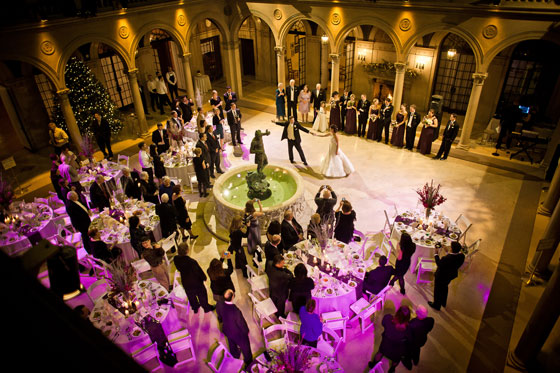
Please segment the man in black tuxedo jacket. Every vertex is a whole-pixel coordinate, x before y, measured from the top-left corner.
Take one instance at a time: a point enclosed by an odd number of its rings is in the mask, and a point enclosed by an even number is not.
[[[92,254],[88,232],[91,221],[89,214],[89,209],[83,204],[79,200],[78,194],[74,191],[70,191],[67,195],[67,199],[65,204],[67,213],[70,219],[72,225],[76,231],[80,232],[84,248],[89,254]]]
[[[103,175],[97,175],[95,181],[90,188],[90,197],[93,207],[100,209],[98,210],[102,212],[105,207],[110,208],[110,192],[108,187],[105,182]]]
[[[281,254],[282,249],[281,249],[280,245],[282,241],[281,236],[280,234],[276,234],[271,237],[271,238],[265,245],[264,249],[266,262],[268,268],[268,264],[271,264],[273,260],[276,255]]]
[[[293,156],[293,147],[295,147],[298,152],[303,163],[306,167],[308,165],[303,151],[301,147],[301,139],[299,131],[310,133],[310,131],[304,127],[299,124],[299,122],[295,121],[294,116],[290,117],[288,122],[275,122],[276,124],[284,127],[282,135],[281,140],[288,139],[288,151],[289,159],[291,163],[295,163]]]
[[[393,112],[393,106],[390,99],[387,98],[384,100],[384,104],[380,111],[381,125],[379,127],[379,131],[378,142],[382,141],[381,140],[382,131],[384,131],[385,137],[385,144],[388,144],[390,134],[389,132],[392,114]]]
[[[450,118],[444,131],[441,145],[439,150],[437,154],[433,159],[439,159],[443,160],[447,159],[449,153],[451,148],[451,146],[458,134],[459,126],[456,122],[456,114],[450,114]]]
[[[230,127],[231,134],[233,147],[238,144],[236,143],[243,144],[241,140],[240,134],[241,128],[241,120],[242,116],[240,112],[235,103],[231,103],[231,109],[227,111],[227,120]]]
[[[193,116],[193,109],[192,109],[194,105],[193,101],[186,96],[183,96],[180,103],[179,104],[182,114],[182,118],[185,123],[189,123]]]
[[[288,209],[284,214],[284,219],[281,226],[281,234],[286,249],[288,250],[296,244],[303,239],[303,229],[299,223],[295,219],[292,211]]]
[[[341,128],[344,129],[345,127],[345,122],[347,110],[347,102],[349,99],[349,94],[348,90],[344,90],[343,94],[340,98],[340,102],[341,122]]]
[[[363,291],[366,295],[366,290],[372,294],[377,294],[387,286],[394,272],[394,269],[391,265],[387,266],[387,257],[382,255],[379,259],[379,266],[372,270],[366,273],[363,284]]]
[[[124,193],[128,197],[137,199],[141,199],[141,190],[138,185],[140,181],[139,175],[137,171],[133,171],[131,172],[128,168],[124,168],[122,171],[123,174],[120,179],[120,183]]]
[[[323,185],[317,193],[314,199],[317,206],[316,212],[321,216],[321,221],[327,221],[330,216],[334,217],[334,207],[337,201],[337,197],[331,186],[327,185]]]
[[[90,127],[96,139],[97,143],[105,158],[112,160],[113,154],[111,147],[110,141],[111,131],[110,126],[107,120],[101,117],[100,113],[96,112],[93,120]]]
[[[367,122],[369,114],[369,110],[371,103],[367,99],[366,95],[362,94],[357,106],[358,116],[358,137],[365,137],[366,133]]]
[[[196,144],[196,148],[200,148],[202,152],[201,157],[203,158],[207,165],[210,165],[211,161],[211,157],[209,148],[207,144],[207,134],[205,133],[201,133],[199,139]],[[216,178],[215,177],[213,168],[211,171],[209,167],[205,169],[208,175],[208,181],[210,177]]]
[[[225,106],[224,110],[228,111],[229,109],[230,111],[231,105],[232,103],[236,103],[238,99],[236,93],[232,91],[232,89],[229,85],[227,88],[226,86],[226,91],[223,96],[224,98]]]
[[[292,278],[293,280],[293,274],[288,269],[284,268],[284,259],[282,255],[276,255],[273,260],[273,265],[269,266],[266,271],[269,279],[269,291],[270,297],[277,309],[276,313],[277,317],[285,317],[285,304],[289,294],[289,283]]]
[[[219,301],[216,306],[216,311],[221,327],[223,333],[226,337],[228,341],[229,350],[232,356],[237,359],[243,354],[245,365],[248,366],[253,360],[249,337],[249,329],[241,311],[233,302],[234,298],[234,294],[233,290],[229,289],[224,294],[224,301]]]
[[[325,95],[325,94],[321,89],[321,84],[316,84],[316,89],[312,91],[311,96],[311,102],[313,106],[314,110],[314,121],[317,116],[320,110],[320,106],[321,102],[326,100]]]
[[[152,142],[156,145],[158,154],[165,152],[169,149],[169,138],[167,132],[167,130],[163,128],[163,124],[162,123],[158,123],[157,125],[157,129],[152,133]]]
[[[428,302],[429,306],[439,311],[441,306],[446,307],[448,292],[448,286],[450,282],[458,276],[458,270],[464,264],[465,256],[461,251],[462,248],[460,243],[454,240],[451,244],[451,253],[440,259],[439,255],[436,252],[435,259],[437,267],[434,277],[434,302]]]
[[[288,117],[293,116],[297,118],[297,109],[298,95],[299,93],[297,88],[295,85],[295,80],[291,79],[287,88],[286,89],[287,111],[287,113]]]
[[[412,104],[409,108],[410,112],[406,122],[406,149],[412,151],[414,147],[415,138],[418,124],[419,124],[421,120],[420,115],[416,111],[416,105]]]
[[[214,168],[218,174],[222,174],[223,172],[220,166],[220,155],[219,151],[221,150],[219,138],[214,134],[214,129],[213,125],[206,125],[206,145],[207,143],[210,158],[209,169],[210,174],[214,176]]]
[[[177,230],[177,215],[175,207],[169,202],[169,196],[165,192],[161,197],[161,204],[156,205],[155,209],[156,213],[160,218],[160,223],[162,234],[164,238],[168,237]]]

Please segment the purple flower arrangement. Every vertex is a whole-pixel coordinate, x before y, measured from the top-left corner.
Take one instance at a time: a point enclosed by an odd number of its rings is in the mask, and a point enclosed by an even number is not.
[[[446,201],[446,198],[439,193],[441,185],[434,186],[433,179],[430,183],[426,183],[423,188],[416,191],[420,197],[420,201],[425,209],[432,209]]]
[[[92,160],[93,159],[94,149],[94,145],[91,136],[87,135],[84,135],[82,139],[82,143],[81,144],[82,150],[80,154],[82,156],[88,159],[88,160]]]

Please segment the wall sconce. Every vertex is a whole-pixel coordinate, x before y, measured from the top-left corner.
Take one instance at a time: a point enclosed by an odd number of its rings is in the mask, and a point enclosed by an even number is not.
[[[323,35],[322,37],[321,35],[321,41],[323,44],[327,44],[329,39],[327,35]]]
[[[449,49],[447,52],[447,54],[448,58],[453,59],[456,55],[457,53],[456,49]]]
[[[358,51],[357,57],[358,61],[365,62],[366,58],[366,51],[362,49]]]
[[[427,65],[429,62],[429,58],[425,56],[417,56],[416,59],[415,68],[419,70],[424,70],[426,64]]]

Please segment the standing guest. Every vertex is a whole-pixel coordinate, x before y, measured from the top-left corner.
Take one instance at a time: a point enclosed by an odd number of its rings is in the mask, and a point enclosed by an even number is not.
[[[80,193],[82,189],[78,172],[75,168],[70,165],[70,160],[63,155],[60,157],[61,162],[58,167],[58,171],[61,178],[67,180],[70,185],[76,188],[76,192]]]
[[[282,222],[282,226],[281,235],[283,239],[284,245],[287,250],[291,249],[294,245],[303,239],[303,229],[299,223],[295,219],[292,211],[288,209],[284,214],[284,218]]]
[[[243,223],[243,218],[239,215],[235,215],[233,218],[229,228],[230,245],[229,246],[228,251],[235,254],[235,269],[241,269],[244,277],[248,279],[246,264],[247,266],[247,261],[244,250],[242,244],[242,239],[248,236],[248,229],[247,225]]]
[[[111,130],[110,125],[106,119],[102,118],[99,112],[94,112],[94,119],[91,124],[90,128],[93,133],[99,147],[103,154],[105,158],[112,161],[113,153],[111,147],[111,140],[110,142]]]
[[[316,117],[312,128],[313,130],[318,132],[322,132],[322,133],[327,131],[329,127],[328,124],[328,120],[326,114],[325,106],[325,102],[322,102],[321,105],[319,113]]]
[[[388,260],[386,256],[382,255],[378,260],[379,266],[372,270],[367,272],[364,279],[363,286],[363,293],[367,295],[366,291],[374,295],[375,295],[382,291],[389,283],[389,281],[394,273],[394,269],[391,265],[386,265]]]
[[[503,141],[505,136],[507,138],[506,145],[507,149],[509,149],[511,145],[512,140],[511,133],[515,128],[517,123],[522,121],[522,113],[519,107],[519,99],[516,98],[511,105],[507,106],[504,110],[502,114],[502,119],[500,123],[500,131],[498,137],[496,145],[496,151],[491,155],[498,156],[500,155],[497,152],[501,147]]]
[[[179,105],[182,113],[182,118],[185,123],[189,123],[191,120],[193,116],[193,109],[192,109],[194,105],[193,101],[186,96],[183,96],[180,101]]]
[[[204,114],[203,110],[201,107],[197,107],[197,120],[196,118],[197,123],[197,127],[199,130],[199,132],[203,132],[201,130],[202,127],[204,130],[206,125],[205,120],[206,120]],[[218,111],[219,113],[219,108]]]
[[[311,101],[312,105],[313,103],[314,111],[314,120],[315,120],[320,110],[320,104],[322,101],[326,101],[325,93],[321,90],[321,84],[316,84],[316,88],[313,92],[312,90]]]
[[[166,74],[166,79],[169,90],[171,96],[171,100],[174,100],[174,98],[178,98],[178,92],[177,79],[172,67],[170,66],[168,67],[168,71]]]
[[[353,236],[354,230],[354,222],[356,219],[356,214],[352,207],[351,203],[343,198],[339,205],[338,209],[335,213],[335,217],[336,221],[334,235],[336,239],[347,244],[351,241]]]
[[[391,145],[402,148],[404,145],[405,125],[408,114],[406,110],[406,104],[402,104],[399,111],[396,115],[396,121],[395,125],[393,129],[391,140]]]
[[[150,155],[152,158],[154,174],[157,179],[160,180],[166,175],[166,171],[162,160],[160,156],[157,151],[157,148],[155,144],[151,144],[149,147]]]
[[[340,99],[338,91],[334,91],[331,98],[330,107],[329,128],[333,126],[337,126],[337,129],[342,129],[341,122],[341,116]]]
[[[423,126],[421,134],[417,145],[418,151],[422,154],[426,155],[431,153],[431,148],[434,136],[435,129],[438,127],[438,121],[435,115],[434,109],[430,109],[427,115],[423,118],[422,122]]]
[[[232,103],[236,103],[238,99],[236,93],[231,90],[233,89],[229,86],[226,86],[226,91],[223,96],[224,96],[225,108],[223,108],[227,111],[230,110],[231,106]]]
[[[405,283],[404,276],[408,270],[410,266],[411,262],[411,258],[414,253],[416,249],[416,244],[412,240],[411,236],[407,232],[402,233],[400,241],[397,246],[398,251],[397,258],[394,275],[390,283],[392,287],[398,279],[400,287],[400,291],[402,295],[405,295]]]
[[[264,248],[266,263],[265,269],[272,265],[274,258],[282,252],[282,247],[280,246],[282,242],[280,234],[274,234],[267,242]]]
[[[285,111],[285,91],[283,87],[283,83],[278,83],[278,87],[275,94],[276,98],[276,115],[277,121],[284,121],[286,116]]]
[[[371,106],[370,107],[368,121],[367,139],[378,140],[378,134],[380,133],[379,129],[380,125],[379,111],[380,112],[379,100],[376,98],[374,98]]]
[[[131,237],[130,241],[133,248],[137,253],[140,258],[142,257],[142,253],[144,249],[142,245],[142,238],[148,234],[144,226],[140,224],[140,220],[136,213],[128,219],[129,231],[130,237]]]
[[[220,118],[222,119],[226,118],[224,116],[224,104],[220,97],[219,96],[217,91],[213,89],[212,94],[212,96],[209,102],[213,109],[219,109],[220,113]]]
[[[351,135],[356,133],[356,118],[357,114],[356,109],[356,103],[355,96],[356,95],[352,94],[347,102],[346,122],[344,130],[346,133]]]
[[[289,284],[293,277],[293,274],[288,269],[284,268],[284,258],[279,254],[274,257],[272,265],[267,268],[267,273],[269,280],[269,287],[270,297],[277,309],[276,316],[279,317],[285,317],[285,303],[288,298],[289,288]]]
[[[173,194],[173,188],[175,185],[168,176],[164,176],[161,181],[161,183],[159,187],[159,192],[160,198],[164,193],[170,196]]]
[[[196,148],[200,148],[202,152],[201,155],[205,162],[207,167],[205,168],[207,175],[209,181],[210,176],[211,177],[215,178],[215,175],[213,174],[213,170],[210,170],[211,157],[209,148],[208,147],[207,142],[207,138],[206,129],[205,132],[204,132],[199,135],[199,139],[196,144]]]
[[[173,106],[169,98],[168,94],[168,90],[164,80],[163,76],[159,75],[157,79],[156,84],[156,91],[158,96],[158,100],[160,112],[161,115],[165,114],[164,113],[164,106],[165,104],[169,105],[170,108],[173,109]]]
[[[291,301],[294,311],[299,310],[311,299],[311,292],[315,286],[313,279],[309,278],[306,266],[302,263],[298,263],[294,269],[294,277],[290,280],[289,285],[290,294],[289,299]]]
[[[161,197],[161,203],[156,206],[155,210],[160,219],[160,224],[163,238],[166,238],[177,231],[177,215],[175,207],[169,202],[169,196],[166,192]]]
[[[122,254],[122,250],[118,247],[115,247],[115,243],[112,243],[110,247],[105,243],[101,239],[101,233],[96,229],[94,228],[88,231],[88,235],[90,242],[93,257],[102,260],[107,263],[110,264]]]
[[[347,103],[349,99],[349,94],[348,90],[345,89],[342,96],[340,98],[340,118],[341,116],[340,126],[339,126],[342,132],[345,127],[345,122],[347,110]]]
[[[172,99],[172,104],[173,110],[177,112],[179,118],[183,119],[183,114],[180,103],[181,103],[180,99],[178,98],[174,98],[176,99]]]
[[[158,154],[165,152],[169,149],[169,139],[168,135],[167,130],[163,128],[163,123],[157,123],[157,130],[155,130],[152,134],[152,141],[157,147]]]
[[[299,132],[302,131],[310,134],[310,131],[297,122],[294,117],[290,117],[288,122],[276,122],[276,124],[284,127],[282,135],[281,140],[288,139],[288,152],[289,158],[291,163],[295,163],[293,159],[293,148],[295,147],[298,152],[300,156],[301,160],[305,166],[308,166],[303,150],[301,147],[301,137]]]
[[[272,241],[274,236],[277,235],[280,237],[281,233],[282,225],[280,221],[276,220],[272,220],[267,228],[266,236],[268,241]],[[283,243],[281,240],[276,246],[278,253],[282,253],[285,248],[284,249]]]
[[[313,213],[310,218],[310,221],[307,228],[307,239],[309,240],[316,239],[318,238],[316,232],[321,230],[321,217],[322,216],[317,213]]]
[[[202,155],[202,148],[196,147],[193,151],[195,157],[193,159],[193,164],[197,180],[199,196],[203,198],[208,196],[209,194],[207,190],[210,184],[207,171],[208,165]]]
[[[77,157],[68,147],[69,146],[64,146],[62,150],[61,157],[65,157],[68,162],[69,166],[70,165],[77,170],[79,170],[80,166],[78,162]]]
[[[167,121],[166,125],[167,129],[167,133],[169,137],[169,143],[174,147],[180,147],[183,143],[183,130],[184,122],[182,118],[178,114],[177,110],[172,110],[170,119]]]
[[[423,347],[427,341],[427,336],[434,326],[434,319],[428,316],[428,311],[424,306],[420,305],[416,308],[416,317],[409,322],[409,326],[411,337],[406,354],[403,359],[403,365],[410,370],[412,369],[412,364],[418,365],[419,361],[421,347]]]
[[[301,306],[298,311],[299,313],[301,324],[300,328],[300,332],[302,340],[302,344],[316,348],[319,338],[322,334],[323,328],[323,324],[319,316],[314,312],[316,307],[316,301],[313,299],[309,299],[305,306]]]
[[[233,267],[231,259],[231,253],[222,253],[220,259],[212,259],[207,272],[211,282],[210,287],[213,294],[213,299],[217,302],[223,301],[224,297],[223,296],[226,290],[231,289],[235,291],[233,283],[231,279],[231,275],[233,272]],[[223,263],[227,258],[227,269],[223,269]]]
[[[153,180],[153,160],[149,153],[149,149],[147,145],[143,142],[138,143],[139,153],[139,162],[143,172],[144,172],[148,173],[150,181],[151,180]]]
[[[49,142],[54,148],[56,155],[60,155],[64,147],[66,147],[69,141],[69,137],[65,131],[57,126],[53,121],[48,124],[49,130],[49,138],[50,138]]]
[[[248,231],[247,246],[247,250],[250,255],[254,255],[256,250],[256,246],[262,246],[261,239],[261,235],[259,219],[263,214],[261,201],[258,199],[253,199],[246,202],[244,211],[244,215],[243,219],[245,223],[248,223]],[[254,205],[255,201],[259,207],[259,211],[256,211]]]
[[[316,212],[321,216],[321,221],[327,221],[331,218],[334,218],[334,206],[336,205],[337,199],[336,193],[335,193],[330,185],[323,185],[319,190],[316,195],[314,200],[317,206]]]
[[[141,198],[141,190],[139,184],[139,180],[140,178],[138,172],[136,171],[131,172],[129,168],[122,168],[122,175],[120,179],[120,183],[123,191],[126,196],[130,198],[139,199]]]
[[[144,201],[153,203],[157,205],[159,204],[158,193],[158,188],[154,181],[149,179],[149,174],[146,172],[142,172],[140,175],[140,187],[142,195]]]
[[[229,350],[232,356],[237,360],[243,353],[245,367],[249,367],[253,360],[249,337],[249,329],[241,311],[233,302],[235,296],[233,289],[229,289],[223,293],[223,301],[220,301],[216,306],[216,312],[222,328],[222,332],[226,337],[228,341]]]
[[[178,246],[178,254],[174,259],[175,266],[181,275],[181,281],[182,285],[185,290],[189,303],[194,313],[198,313],[199,308],[202,307],[205,313],[213,311],[216,307],[209,305],[208,300],[207,291],[204,283],[207,279],[206,275],[196,260],[188,256],[189,248],[187,242],[181,242]]]
[[[237,143],[242,144],[241,138],[240,133],[241,135],[241,120],[242,116],[240,112],[235,103],[231,103],[231,109],[227,113],[227,119],[231,134],[233,147],[234,145],[235,147]]]
[[[461,244],[454,240],[451,244],[451,252],[442,258],[440,259],[438,252],[435,255],[435,260],[437,267],[434,277],[434,302],[428,302],[429,306],[436,310],[440,310],[441,306],[446,307],[447,301],[449,283],[458,276],[458,270],[463,264],[466,256],[461,252],[462,248]]]
[[[215,129],[214,131],[215,135],[219,138],[220,149],[225,150],[223,145],[225,136],[224,135],[223,125],[223,121],[219,116],[219,109],[214,109],[214,114],[212,118],[212,124]]]
[[[295,85],[295,80],[291,79],[287,88],[286,87],[287,109],[287,113],[288,117],[293,116],[297,118],[297,102],[299,93],[298,90]]]
[[[92,206],[99,209],[99,211],[103,211],[104,208],[110,208],[110,199],[111,195],[108,187],[105,182],[104,175],[97,175],[94,182],[90,188],[90,197]]]
[[[439,150],[437,154],[433,159],[438,159],[445,160],[448,156],[452,145],[454,141],[458,134],[459,126],[456,122],[456,114],[452,113],[454,114],[450,114],[450,118],[448,122],[444,131],[441,145]]]
[[[366,129],[369,116],[369,109],[371,105],[370,101],[368,101],[366,95],[362,94],[357,106],[358,116],[358,137],[366,137]]]
[[[189,216],[185,201],[182,196],[181,191],[181,185],[173,186],[172,202],[175,209],[177,218],[177,222],[181,228],[185,231],[189,233],[191,240],[195,240],[199,236],[193,234],[192,229],[192,222]],[[182,232],[185,240],[187,237],[186,233]]]
[[[156,107],[159,107],[159,99],[157,91],[157,81],[152,75],[148,75],[147,87],[150,95],[150,99],[152,111],[155,113],[156,111]]]
[[[409,106],[410,113],[406,121],[406,149],[412,151],[414,147],[415,138],[418,125],[421,119],[419,114],[416,111],[416,105],[413,104]]]
[[[382,324],[384,328],[382,339],[379,349],[373,360],[368,363],[369,368],[373,368],[382,358],[384,356],[391,360],[391,366],[388,372],[394,372],[397,366],[407,351],[407,346],[411,338],[409,329],[410,311],[409,306],[401,306],[397,311],[395,315],[388,314],[383,317]]]
[[[309,123],[308,117],[310,109],[311,92],[309,90],[307,85],[304,85],[303,89],[300,92],[298,96],[299,111],[302,115],[302,122],[307,123]]]
[[[63,195],[62,201],[65,203],[67,200],[67,196],[69,192],[74,190],[75,192],[75,188],[70,186],[67,180],[65,179],[60,179],[59,182],[59,189]],[[80,197],[79,194],[78,197]]]
[[[212,177],[215,175],[214,170],[219,174],[223,174],[220,165],[220,152],[221,148],[219,139],[214,133],[214,128],[211,124],[206,127],[206,144],[208,148],[209,156],[210,160],[209,167],[209,172]]]
[[[70,191],[67,195],[67,199],[65,203],[66,211],[70,219],[72,225],[77,232],[80,232],[84,248],[88,254],[92,254],[92,250],[91,248],[90,241],[88,238],[88,232],[91,222],[89,209],[83,204],[79,201],[78,194],[74,191]]]
[[[51,153],[53,154],[50,154],[51,163],[50,176],[51,182],[55,191],[56,192],[59,199],[64,201],[67,197],[61,193],[61,191],[59,181],[62,180],[59,170],[59,158],[57,154]]]
[[[170,285],[169,270],[166,260],[166,254],[159,244],[156,243],[152,244],[150,237],[146,235],[141,238],[141,244],[143,248],[142,258],[147,261],[156,280],[166,289],[170,291],[172,290]]]
[[[393,110],[393,106],[389,98],[385,98],[383,107],[381,109],[380,113],[381,123],[379,135],[377,142],[381,141],[381,131],[385,132],[384,133],[385,139],[385,144],[388,144],[389,140],[389,131]]]

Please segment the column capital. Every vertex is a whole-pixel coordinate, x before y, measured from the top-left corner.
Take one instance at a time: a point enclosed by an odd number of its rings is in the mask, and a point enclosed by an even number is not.
[[[183,59],[187,61],[191,59],[192,57],[192,53],[188,52],[189,53],[184,53],[182,56]]]
[[[240,44],[240,43],[239,39],[236,40],[223,42],[221,43],[222,47],[226,50],[238,49]]]
[[[68,94],[70,91],[70,89],[69,88],[66,88],[59,90],[56,92],[59,97],[63,98],[67,98]]]
[[[275,45],[274,50],[277,56],[280,56],[284,55],[285,51],[285,47],[281,46],[276,46]]]
[[[128,72],[129,77],[135,77],[137,76],[139,72],[138,68],[132,68],[134,69],[129,69]]]
[[[329,57],[331,58],[332,62],[336,63],[340,62],[339,61],[340,54],[332,53],[334,54],[330,54]]]
[[[397,73],[404,73],[406,70],[406,63],[402,62],[395,62],[394,65]]]
[[[488,74],[486,73],[473,73],[472,77],[475,85],[483,85],[486,78],[487,78]]]

